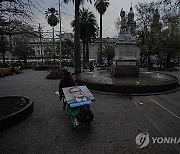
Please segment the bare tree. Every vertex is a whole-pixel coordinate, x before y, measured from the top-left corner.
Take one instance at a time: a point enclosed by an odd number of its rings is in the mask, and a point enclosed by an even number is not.
[[[33,11],[34,8],[40,11],[41,10],[37,7],[41,5],[35,0],[0,0],[0,25],[4,25],[9,23],[10,22],[18,20],[18,21],[27,22],[35,18],[35,14],[34,16]]]
[[[171,19],[178,16],[179,10],[180,0],[160,0],[157,4],[159,8],[160,13],[162,16],[162,18],[164,26],[168,26],[169,22],[171,22]]]
[[[6,42],[3,40],[7,39],[8,36],[9,38],[9,47],[10,45],[9,51],[13,52],[12,51],[12,35],[14,35],[21,34],[19,35],[33,33],[33,30],[29,31],[30,30],[26,30],[30,28],[25,28],[30,24],[28,23],[32,23],[32,21],[35,17],[34,13],[33,15],[33,10],[36,9],[37,9],[40,11],[38,8],[39,3],[36,2],[36,0],[0,0],[0,35],[3,42]],[[4,51],[0,51],[4,53],[3,54],[6,52],[4,48]],[[2,58],[5,59],[5,57]]]

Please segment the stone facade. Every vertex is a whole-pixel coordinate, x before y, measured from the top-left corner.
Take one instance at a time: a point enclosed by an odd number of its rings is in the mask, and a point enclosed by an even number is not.
[[[31,40],[30,39],[29,46],[32,47],[35,51],[35,53],[36,57],[40,57],[45,54],[44,51],[47,47],[52,48],[53,44],[53,42],[52,38],[46,37],[42,38],[41,42],[40,43],[40,38],[35,38]],[[61,34],[61,36],[62,40],[67,39],[69,39],[73,41],[74,39],[73,34],[71,33],[64,33],[66,34]],[[59,42],[59,38],[55,38],[55,43]],[[41,50],[41,46],[42,48],[42,53]]]

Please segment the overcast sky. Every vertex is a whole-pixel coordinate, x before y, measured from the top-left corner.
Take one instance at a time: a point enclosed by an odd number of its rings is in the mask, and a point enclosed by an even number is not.
[[[117,37],[118,33],[118,31],[116,28],[114,23],[117,19],[119,17],[120,11],[122,8],[128,13],[132,2],[133,11],[135,12],[136,11],[134,7],[138,2],[149,2],[153,1],[153,0],[150,1],[146,0],[109,0],[110,4],[107,10],[103,16],[103,37]],[[42,25],[43,29],[43,31],[47,32],[47,30],[50,30],[51,32],[51,26],[47,24],[47,20],[45,18],[45,14],[44,14],[47,9],[53,7],[57,9],[58,11],[58,4],[59,0],[58,0],[42,0],[38,1],[41,6],[42,7],[37,6],[40,8],[41,12],[37,11],[35,11],[35,15],[36,15],[38,19],[37,18],[35,24],[37,27],[39,22]],[[70,24],[74,18],[74,6],[72,2],[71,2],[68,4],[62,3],[61,8],[62,28],[62,32],[68,33],[66,32],[72,32],[72,29]],[[96,19],[99,26],[99,14],[94,7],[94,3],[91,4],[87,2],[85,2],[83,6],[84,8],[89,9],[89,11],[93,12],[96,17]],[[59,31],[59,24],[54,28],[58,31]],[[63,0],[61,0],[59,1],[63,2]],[[154,0],[155,1],[157,1],[158,0]]]

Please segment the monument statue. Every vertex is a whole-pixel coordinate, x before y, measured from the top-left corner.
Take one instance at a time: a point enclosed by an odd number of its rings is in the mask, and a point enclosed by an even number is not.
[[[121,24],[120,29],[120,33],[118,37],[119,42],[120,41],[129,42],[135,42],[136,40],[136,39],[133,35],[135,32],[136,22],[134,20],[134,14],[131,6],[129,13],[128,12],[128,17],[126,17],[126,14],[124,10],[123,11],[123,7],[120,12]]]
[[[134,15],[132,7],[130,7],[130,10],[127,17],[125,11],[124,12],[123,7],[120,12],[121,22],[120,32],[118,36],[117,42],[115,44],[115,57],[113,61],[113,65],[111,68],[111,74],[115,76],[139,76],[139,69],[136,65],[136,53],[138,46],[137,48],[136,38],[133,34],[135,33],[136,22],[134,20]]]
[[[125,15],[125,12],[122,7],[120,14],[121,20],[121,30],[120,31],[122,32],[127,31],[127,23]]]

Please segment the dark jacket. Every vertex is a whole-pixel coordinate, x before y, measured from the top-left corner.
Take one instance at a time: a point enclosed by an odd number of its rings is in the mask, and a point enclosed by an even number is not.
[[[59,92],[62,97],[63,93],[62,88],[66,87],[70,87],[75,86],[75,83],[71,74],[68,72],[69,73],[65,73],[62,77],[59,84]]]

